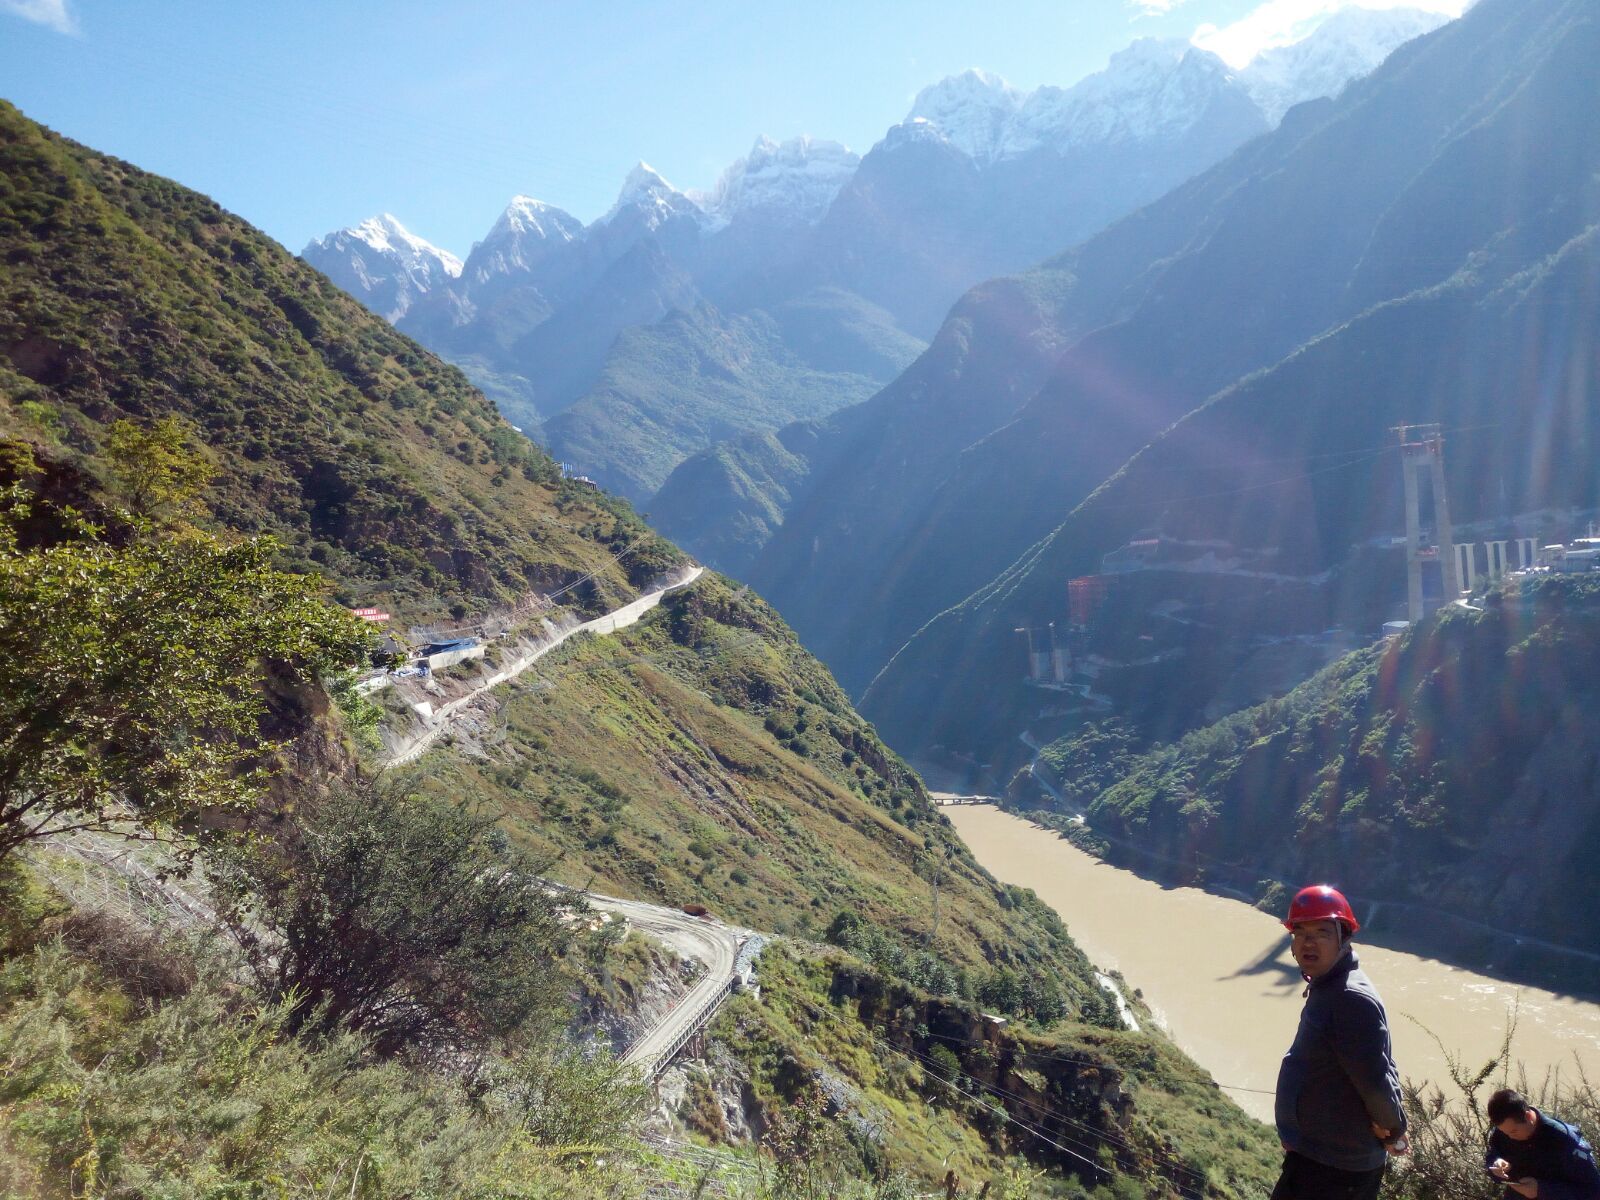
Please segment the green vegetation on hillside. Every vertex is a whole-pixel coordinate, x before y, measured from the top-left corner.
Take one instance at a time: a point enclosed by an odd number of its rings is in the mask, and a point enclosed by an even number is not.
[[[582,399],[544,424],[552,453],[577,463],[604,485],[640,505],[649,500],[684,457],[744,432],[776,429],[795,421],[819,418],[867,398],[906,366],[923,346],[897,329],[887,314],[846,293],[825,290],[770,314],[762,311],[725,315],[708,306],[673,313],[658,323],[624,330],[610,349],[600,378]]]
[[[438,796],[473,795],[562,882],[670,905],[703,902],[719,917],[757,929],[834,942],[855,956],[846,968],[780,948],[759,968],[764,999],[720,1020],[715,1040],[747,1067],[757,1113],[802,1102],[816,1067],[893,1113],[891,1147],[881,1152],[858,1140],[839,1152],[866,1171],[898,1166],[927,1178],[955,1145],[977,1171],[998,1172],[1011,1154],[1062,1163],[1055,1149],[998,1126],[982,1103],[957,1102],[943,1115],[934,1110],[951,1099],[937,1081],[908,1088],[891,1052],[875,1048],[897,1006],[932,1003],[951,1020],[981,1026],[980,1009],[1008,1016],[1083,1064],[1122,1079],[1117,1011],[1058,918],[1029,891],[1000,884],[976,864],[911,774],[852,710],[831,678],[757,597],[708,575],[619,638],[579,643],[518,682],[493,717],[454,753],[435,753],[416,767],[416,786]],[[1146,1128],[1167,1158],[1219,1165],[1212,1195],[1251,1194],[1224,1181],[1260,1178],[1264,1133],[1210,1086],[1198,1110],[1171,1048],[1147,1034],[1132,1039],[1153,1055],[1131,1109],[1102,1116],[1105,1133],[1123,1140]],[[836,972],[877,994],[902,996],[893,1006],[838,1010],[822,1025],[803,1011],[831,995]],[[1208,1158],[1213,1123],[1234,1128],[1226,1155]],[[938,1053],[922,1034],[919,1053]]]
[[[493,813],[565,882],[674,905],[698,900],[726,919],[762,930],[820,938],[841,908],[875,924],[907,947],[933,938],[932,902],[938,880],[940,926],[931,946],[955,966],[985,971],[1000,963],[1057,978],[1075,1012],[1085,1003],[1098,1013],[1102,998],[1083,957],[1044,906],[1023,901],[982,871],[929,800],[918,779],[853,711],[835,682],[757,596],[710,575],[664,601],[660,612],[622,635],[565,647],[511,687],[496,720],[498,731],[477,754],[435,754],[418,765],[418,786],[443,797],[471,796]]]
[[[926,1175],[928,1163],[944,1163],[971,1192],[1001,1175],[1008,1159],[1028,1158],[1057,1165],[1037,1175],[1035,1195],[1082,1198],[1202,1192],[1210,1195],[1252,1197],[1265,1190],[1272,1158],[1270,1133],[1244,1115],[1160,1036],[1067,1021],[1047,1033],[997,1023],[971,1007],[881,978],[849,957],[800,955],[780,945],[763,953],[761,999],[740,998],[718,1020],[713,1030],[749,1073],[747,1085],[761,1113],[781,1112],[820,1086],[845,1114],[842,1161],[855,1157],[869,1170],[897,1167]],[[1094,1165],[1072,1158],[1087,1153]]]
[[[618,501],[555,477],[461,380],[206,199],[54,137],[1,109],[0,248],[14,267],[0,281],[0,432],[12,440],[14,477],[32,460],[36,509],[17,523],[19,556],[47,555],[79,518],[105,526],[106,555],[138,557],[157,530],[161,545],[215,549],[215,570],[169,591],[191,617],[257,583],[252,620],[149,623],[162,606],[136,603],[139,572],[109,572],[95,629],[61,628],[80,691],[110,688],[92,652],[101,637],[119,662],[212,674],[231,664],[239,678],[206,679],[259,714],[262,743],[286,742],[272,790],[252,790],[249,813],[196,812],[181,828],[198,840],[224,928],[244,953],[182,948],[79,912],[11,923],[35,888],[25,874],[0,878],[0,1054],[19,1068],[0,1086],[0,1170],[43,1195],[245,1195],[632,1196],[675,1176],[636,1140],[632,1112],[584,1107],[616,1093],[610,1059],[577,1048],[568,1020],[631,989],[608,977],[614,949],[574,901],[561,913],[522,885],[528,873],[676,904],[692,899],[759,929],[841,940],[872,961],[853,975],[878,994],[926,996],[970,1022],[988,1004],[1043,1036],[1072,1031],[1098,1071],[1119,1049],[1105,996],[1062,923],[1031,894],[1002,886],[978,867],[922,789],[780,619],[751,593],[708,575],[620,636],[572,641],[481,704],[491,718],[427,754],[391,794],[362,791],[351,728],[324,688],[261,669],[257,655],[318,669],[318,576],[331,581],[336,601],[385,597],[401,616],[455,614],[595,572],[577,605],[609,608],[681,558]],[[205,710],[136,732],[178,752],[129,788],[204,779]],[[1199,1163],[1209,1132],[1172,1125],[1170,1156]],[[978,1109],[960,1119],[999,1161],[1013,1151]],[[1151,1078],[1198,1078],[1171,1049],[1153,1041]],[[17,619],[15,673],[47,670]],[[1160,1101],[1154,1088],[1149,1110],[1117,1111],[1115,1127],[1132,1137]],[[850,1018],[868,1038],[891,1018],[869,1006]],[[925,1180],[941,1174],[936,1157],[907,1160]],[[109,518],[131,502],[167,515]],[[302,641],[278,636],[268,617],[298,625]],[[899,1187],[892,1175],[861,1181],[858,1192]],[[270,566],[260,532],[285,546]],[[560,976],[519,988],[526,969]],[[45,778],[25,761],[22,793]]]
[[[337,748],[337,722],[314,687],[320,671],[347,667],[371,636],[360,622],[321,599],[322,581],[272,569],[270,538],[223,543],[182,523],[167,528],[94,495],[82,510],[50,497],[58,477],[35,462],[25,444],[4,442],[12,482],[0,511],[0,635],[9,651],[0,831],[0,1192],[45,1198],[252,1195],[588,1196],[586,1163],[630,1138],[644,1093],[606,1057],[569,1044],[564,999],[602,955],[567,952],[595,939],[565,926],[558,904],[486,825],[444,806],[355,787],[321,781],[300,755]],[[145,460],[137,490],[146,508],[181,504],[204,480],[177,443]],[[169,933],[127,897],[130,878],[183,914]],[[162,881],[203,863],[219,913]],[[155,868],[121,867],[135,841],[165,843]],[[112,426],[113,446],[165,440],[158,427]],[[86,906],[68,906],[41,879],[55,879]],[[277,756],[294,739],[292,767]]]
[[[214,471],[203,504],[219,529],[278,535],[290,565],[333,577],[344,602],[370,601],[430,615],[454,604],[554,588],[633,545],[618,567],[599,571],[594,597],[616,597],[678,557],[625,508],[562,484],[551,460],[507,425],[461,375],[412,343],[268,238],[197,193],[56,137],[0,101],[0,365],[0,434],[26,438],[90,477],[105,477],[108,428],[119,418],[183,417],[201,432]]]
[[[1247,710],[1127,761],[1121,779],[1088,803],[1089,825],[1110,837],[1110,856],[1160,873],[1253,887],[1258,879],[1337,878],[1360,896],[1426,906],[1426,910],[1583,947],[1600,937],[1600,903],[1589,884],[1600,843],[1600,819],[1592,783],[1600,733],[1600,583],[1586,576],[1532,576],[1513,581],[1480,612],[1452,606],[1403,636],[1350,654],[1281,698]]]

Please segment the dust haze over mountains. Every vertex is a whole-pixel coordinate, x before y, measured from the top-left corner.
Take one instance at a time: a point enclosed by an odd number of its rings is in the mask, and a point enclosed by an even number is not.
[[[1066,88],[1046,86],[1025,94],[977,69],[928,86],[917,97],[908,116],[862,158],[836,143],[804,136],[776,144],[764,136],[705,193],[684,193],[642,162],[626,179],[611,210],[588,226],[547,203],[519,196],[469,256],[461,274],[422,276],[396,252],[351,229],[311,243],[304,256],[417,339],[464,367],[513,421],[575,467],[644,506],[683,459],[724,439],[772,431],[793,420],[816,420],[866,399],[910,365],[961,293],[984,278],[1024,269],[1151,200],[1267,129],[1293,100],[1333,92],[1373,67],[1393,46],[1446,19],[1416,10],[1350,10],[1293,46],[1267,52],[1243,72],[1187,42],[1146,39],[1115,55],[1106,68]],[[681,486],[667,509],[695,508],[683,530],[715,522],[728,497],[683,498]],[[386,253],[394,262],[387,271],[370,265]],[[753,549],[744,538],[731,569]]]

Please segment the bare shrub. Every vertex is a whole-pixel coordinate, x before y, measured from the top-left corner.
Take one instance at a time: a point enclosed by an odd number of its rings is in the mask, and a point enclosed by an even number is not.
[[[1600,1126],[1600,1096],[1575,1058],[1571,1074],[1552,1073],[1541,1079],[1531,1079],[1512,1055],[1517,1016],[1513,1013],[1498,1053],[1480,1066],[1469,1065],[1449,1050],[1428,1030],[1444,1054],[1449,1074],[1448,1085],[1407,1083],[1404,1089],[1411,1147],[1409,1156],[1392,1161],[1384,1192],[1385,1200],[1497,1200],[1506,1190],[1481,1168],[1490,1127],[1484,1108],[1487,1096],[1499,1087],[1516,1087],[1537,1109],[1576,1125],[1591,1137]]]
[[[96,967],[101,974],[130,996],[148,1002],[159,1002],[186,994],[197,980],[193,959],[186,954],[174,953],[170,937],[142,928],[106,910],[75,910],[56,920],[56,931],[74,956]]]

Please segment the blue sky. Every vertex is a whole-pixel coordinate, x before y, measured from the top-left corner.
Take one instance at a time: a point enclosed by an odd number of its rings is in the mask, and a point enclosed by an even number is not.
[[[973,65],[997,72],[1019,87],[1072,83],[1138,36],[1190,37],[1199,29],[1238,56],[1351,0],[960,0],[784,3],[777,0],[618,0],[578,3],[298,0],[0,0],[0,95],[59,132],[205,192],[297,251],[312,237],[387,209],[421,235],[463,256],[515,193],[530,194],[591,220],[608,208],[630,166],[643,158],[682,188],[706,187],[762,133],[780,139],[803,133],[840,140],[863,153],[903,116],[920,87]],[[1422,0],[1429,7],[1459,6],[1459,0]],[[1397,0],[1360,0],[1372,8]]]

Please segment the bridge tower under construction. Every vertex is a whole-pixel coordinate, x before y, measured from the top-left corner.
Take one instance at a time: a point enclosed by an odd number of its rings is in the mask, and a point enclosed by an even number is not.
[[[1035,683],[1063,683],[1071,671],[1071,656],[1069,647],[1059,642],[1055,623],[1051,622],[1046,628],[1021,627],[1014,629],[1015,633],[1025,635],[1028,643],[1028,679]]]
[[[1422,576],[1423,563],[1438,563],[1444,603],[1451,603],[1461,592],[1445,483],[1442,432],[1439,424],[1400,425],[1394,429],[1400,441],[1406,512],[1406,537],[1408,617],[1414,624],[1424,616]],[[1434,522],[1434,542],[1430,546],[1423,543],[1420,504],[1420,475],[1430,487]]]

